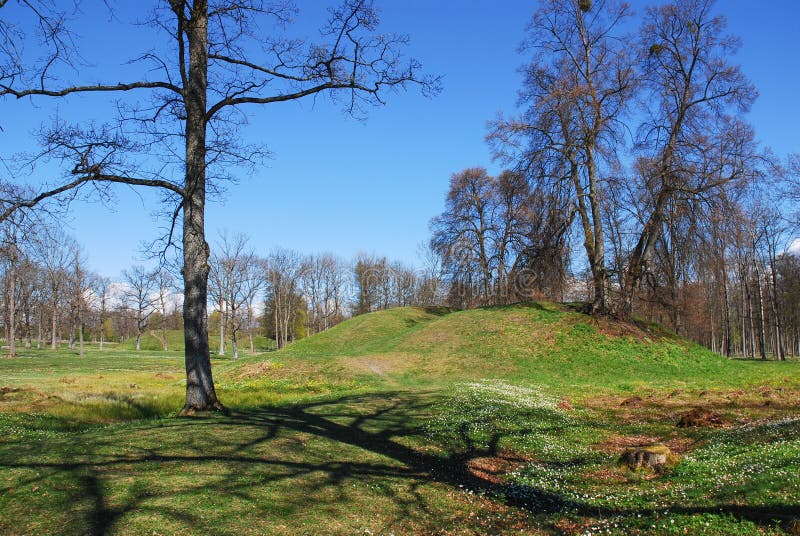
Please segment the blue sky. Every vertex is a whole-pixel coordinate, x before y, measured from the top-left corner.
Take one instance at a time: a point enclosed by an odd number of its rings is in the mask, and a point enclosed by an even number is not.
[[[500,171],[484,142],[486,123],[499,112],[513,113],[520,79],[517,69],[525,60],[515,52],[536,2],[529,1],[459,1],[382,0],[383,29],[408,33],[413,41],[409,53],[422,61],[426,72],[443,75],[443,92],[430,100],[413,91],[388,96],[388,106],[372,109],[365,122],[346,117],[325,99],[287,103],[255,109],[241,135],[265,143],[274,155],[264,166],[232,187],[222,201],[209,206],[206,228],[212,245],[222,229],[249,234],[253,248],[265,254],[278,245],[308,253],[330,251],[348,259],[359,251],[374,252],[415,265],[418,245],[429,240],[428,221],[442,210],[450,175],[466,167],[485,166],[493,173]],[[750,115],[760,140],[780,154],[800,151],[800,103],[800,61],[795,40],[800,32],[800,3],[793,0],[719,0],[716,9],[727,17],[730,32],[742,37],[743,45],[736,60],[762,93]],[[70,231],[85,248],[92,269],[113,276],[141,259],[139,243],[157,237],[160,222],[151,217],[157,201],[150,193],[120,190],[118,207],[112,211],[98,204],[77,203],[69,220]],[[104,14],[89,12],[76,19],[76,31],[94,44],[95,50],[83,54],[103,72],[120,72],[126,46],[136,47],[148,30],[140,27],[126,30],[107,24]],[[4,155],[33,148],[28,133],[53,113],[49,101],[37,100],[38,108],[8,100],[1,102],[0,150]],[[87,118],[96,114],[98,100],[76,98],[59,105],[60,115]],[[122,45],[107,48],[113,37],[122,39]],[[632,1],[637,11],[650,3]]]

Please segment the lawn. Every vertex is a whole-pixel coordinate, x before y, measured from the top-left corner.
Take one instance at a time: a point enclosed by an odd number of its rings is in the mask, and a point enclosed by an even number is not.
[[[800,363],[728,361],[652,326],[596,321],[564,306],[538,304],[457,312],[405,308],[362,316],[278,352],[212,360],[220,396],[232,413],[193,419],[175,419],[183,398],[183,363],[177,353],[90,348],[84,358],[67,351],[24,351],[20,358],[0,360],[0,533],[7,534],[669,534],[781,534],[800,525]],[[678,463],[655,471],[622,469],[617,460],[628,446],[662,442],[676,454]],[[716,416],[710,425],[677,427],[679,418],[695,408]]]

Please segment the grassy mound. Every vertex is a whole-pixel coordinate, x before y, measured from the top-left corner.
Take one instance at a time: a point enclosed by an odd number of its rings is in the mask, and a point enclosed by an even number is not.
[[[342,377],[372,376],[377,380],[388,380],[406,387],[441,381],[491,378],[542,383],[571,392],[582,392],[588,386],[602,386],[610,391],[633,390],[641,386],[674,387],[745,385],[766,377],[759,363],[734,363],[654,325],[632,324],[591,317],[567,306],[547,303],[535,303],[452,312],[406,307],[372,313],[353,318],[321,334],[297,342],[271,357],[308,371],[309,362],[315,364],[320,373]]]

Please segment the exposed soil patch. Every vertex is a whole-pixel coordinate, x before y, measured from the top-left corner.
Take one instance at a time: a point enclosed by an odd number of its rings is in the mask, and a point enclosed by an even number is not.
[[[594,323],[598,333],[612,338],[621,337],[627,337],[641,342],[652,343],[651,335],[637,325],[621,321],[604,318],[595,318]]]
[[[558,403],[558,407],[566,411],[572,411],[575,409],[574,408],[571,404],[568,399],[564,398]]]
[[[676,426],[683,428],[712,427],[721,427],[728,424],[727,420],[717,413],[711,410],[703,408],[694,408],[680,416]]]
[[[238,376],[241,378],[257,378],[266,375],[275,369],[274,363],[270,361],[265,361],[261,362],[248,364],[241,367]]]
[[[644,400],[638,396],[634,396],[624,399],[620,404],[621,407],[640,407],[644,404]]]
[[[471,459],[467,463],[467,467],[471,474],[494,484],[501,484],[505,480],[504,476],[512,471],[521,464],[529,461],[522,458],[508,455],[501,455],[490,457],[479,457]]]
[[[177,379],[176,376],[159,372],[155,374],[155,377],[159,379],[168,380],[173,380]]]

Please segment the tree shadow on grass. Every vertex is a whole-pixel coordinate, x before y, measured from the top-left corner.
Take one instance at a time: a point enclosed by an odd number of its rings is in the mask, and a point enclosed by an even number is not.
[[[495,433],[487,441],[475,442],[464,427],[459,444],[432,449],[422,424],[430,417],[433,395],[401,393],[349,396],[290,405],[263,407],[207,419],[178,420],[120,428],[113,434],[90,433],[86,438],[77,434],[65,441],[36,443],[39,451],[17,457],[14,449],[0,444],[0,470],[27,470],[15,487],[52,486],[54,478],[68,481],[71,499],[59,506],[72,510],[76,526],[65,526],[62,531],[106,535],[126,526],[128,514],[149,516],[192,531],[236,532],[234,528],[219,524],[242,522],[234,511],[229,518],[211,510],[212,520],[204,519],[197,502],[218,500],[221,510],[235,502],[246,506],[256,513],[249,522],[288,523],[310,509],[316,509],[324,519],[335,520],[342,512],[367,507],[371,496],[386,503],[385,519],[372,519],[385,532],[413,531],[426,532],[442,529],[442,506],[433,504],[432,493],[441,493],[441,488],[460,494],[462,489],[516,507],[526,518],[546,524],[556,514],[602,517],[656,515],[655,509],[601,508],[532,486],[511,485],[473,468],[473,460],[500,456],[501,434]],[[744,507],[733,504],[718,504],[711,507],[693,507],[676,504],[668,507],[675,514],[726,514],[767,526],[774,520],[800,516],[800,506],[792,504]],[[141,483],[119,488],[125,476]],[[29,532],[22,519],[19,532]],[[0,494],[12,491],[3,483]],[[289,533],[297,529],[289,526],[284,532]],[[369,491],[352,492],[367,486]]]

